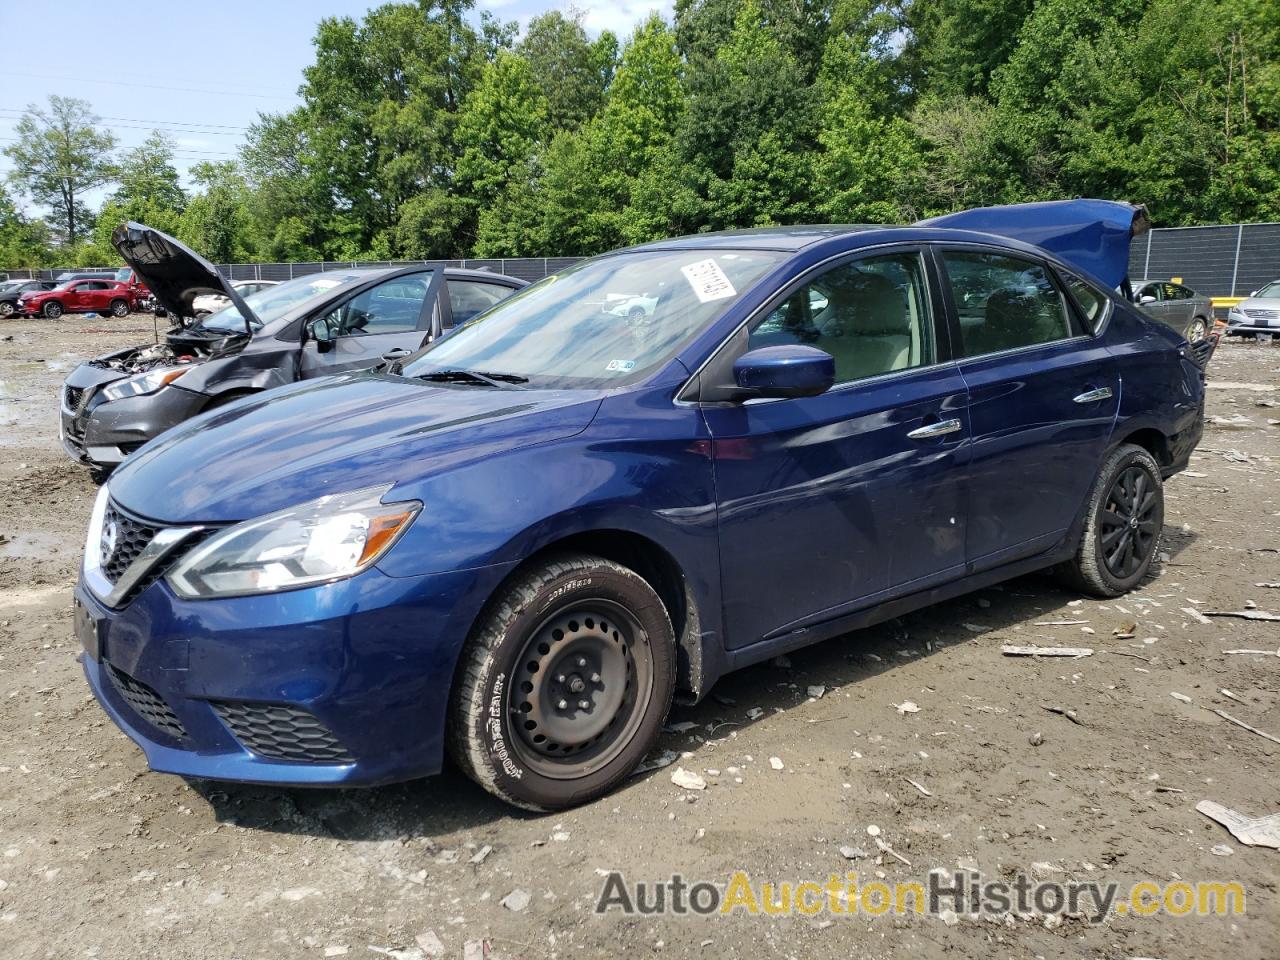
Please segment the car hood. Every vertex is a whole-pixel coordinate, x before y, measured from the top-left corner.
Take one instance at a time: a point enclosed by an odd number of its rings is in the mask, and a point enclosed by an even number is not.
[[[1234,309],[1263,309],[1280,311],[1280,298],[1270,298],[1250,297],[1244,299],[1238,303]]]
[[[977,231],[1017,240],[1041,247],[1103,282],[1111,289],[1119,287],[1127,276],[1131,241],[1151,227],[1144,207],[1128,203],[1091,199],[1081,199],[977,208],[920,221],[917,225]]]
[[[279,510],[329,494],[392,482],[407,485],[403,494],[411,497],[414,483],[440,471],[522,447],[571,436],[584,430],[600,407],[601,395],[593,392],[426,385],[418,381],[372,373],[360,373],[289,385],[197,417],[171,430],[129,458],[109,482],[113,497],[125,508],[147,518],[167,523],[236,521]]]
[[[112,235],[112,244],[159,303],[173,318],[191,318],[194,314],[192,303],[197,295],[211,293],[226,297],[234,303],[242,317],[255,323],[259,320],[213,264],[174,238],[162,232],[134,222],[129,222],[116,228]]]

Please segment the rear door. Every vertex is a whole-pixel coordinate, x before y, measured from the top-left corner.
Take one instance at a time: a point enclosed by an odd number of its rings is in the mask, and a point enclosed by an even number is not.
[[[428,333],[439,279],[436,271],[421,271],[384,280],[326,309],[310,322],[325,324],[333,340],[330,350],[322,352],[314,337],[303,346],[300,368],[302,377],[324,376],[348,370],[367,368],[382,362],[383,355],[396,350],[416,350]]]
[[[967,561],[975,571],[1041,552],[1058,542],[1077,516],[1109,442],[1118,406],[1120,385],[1111,356],[1066,295],[1049,265],[1029,255],[979,246],[939,244],[936,249],[952,304],[952,338],[957,347],[958,368],[968,388],[972,443],[968,481]]]
[[[965,384],[947,352],[936,321],[942,310],[923,248],[909,247],[860,256],[818,270],[792,284],[713,360],[720,369],[749,349],[789,343],[809,344],[834,356],[837,384],[817,397],[702,405],[713,438],[726,644],[738,647],[836,618],[893,593],[903,593],[961,575],[964,561],[964,458],[968,433]]]

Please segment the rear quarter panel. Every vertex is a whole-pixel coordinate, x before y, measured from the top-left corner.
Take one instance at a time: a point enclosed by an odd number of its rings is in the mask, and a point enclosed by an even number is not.
[[[1162,465],[1170,473],[1183,469],[1203,430],[1204,390],[1203,373],[1185,354],[1183,336],[1118,301],[1103,337],[1115,358],[1121,385],[1121,399],[1113,441],[1120,443],[1140,430],[1155,429],[1167,439],[1167,454]]]

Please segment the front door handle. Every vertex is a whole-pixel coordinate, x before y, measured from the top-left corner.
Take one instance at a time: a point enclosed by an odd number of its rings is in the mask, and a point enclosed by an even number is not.
[[[1073,398],[1075,403],[1082,404],[1095,402],[1111,398],[1113,394],[1112,390],[1107,387],[1102,387],[1085,392],[1078,395]]]
[[[950,419],[931,423],[908,432],[907,436],[912,439],[930,439],[961,431],[962,425],[959,419]]]

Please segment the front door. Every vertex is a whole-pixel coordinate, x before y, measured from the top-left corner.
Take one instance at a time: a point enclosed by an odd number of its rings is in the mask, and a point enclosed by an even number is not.
[[[968,387],[972,437],[966,558],[975,571],[1041,552],[1059,542],[1082,508],[1085,495],[1095,479],[1111,433],[1119,403],[1120,386],[1110,354],[1077,312],[1047,266],[1031,258],[983,248],[940,246],[939,253],[953,301],[956,322],[953,333],[961,375]]]
[[[397,276],[366,289],[310,321],[315,329],[317,324],[326,329],[331,340],[328,351],[322,351],[314,336],[308,339],[302,351],[301,374],[304,378],[324,376],[349,370],[368,368],[381,362],[383,355],[394,350],[417,350],[428,333],[436,289],[439,285],[432,270],[419,273]]]
[[[963,473],[968,424],[964,381],[939,348],[926,260],[918,248],[848,260],[794,285],[756,323],[743,349],[801,342],[833,354],[837,384],[818,397],[703,406],[714,448],[726,644],[739,647],[837,617],[886,594],[905,592],[960,575],[963,569],[964,533]]]

